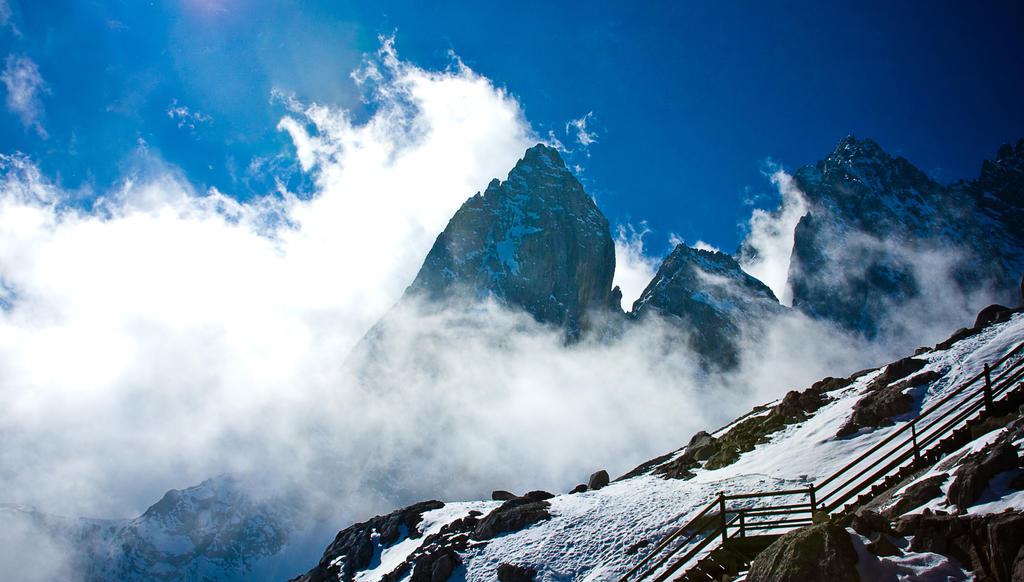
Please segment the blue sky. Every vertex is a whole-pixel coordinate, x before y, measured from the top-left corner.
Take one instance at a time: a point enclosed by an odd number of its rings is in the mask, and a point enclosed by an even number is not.
[[[739,242],[752,198],[767,207],[776,200],[763,173],[767,159],[791,169],[819,160],[847,132],[874,139],[890,152],[902,155],[943,183],[972,176],[1001,143],[1024,137],[1024,109],[1019,106],[1024,68],[1019,28],[1024,12],[1020,2],[848,3],[596,3],[312,2],[205,0],[81,2],[2,0],[0,51],[5,60],[7,109],[0,117],[0,153],[27,153],[48,176],[86,203],[157,160],[202,190],[211,186],[240,200],[267,194],[279,179],[296,193],[312,192],[310,177],[299,169],[291,140],[276,127],[287,108],[272,92],[348,110],[357,120],[370,114],[364,91],[348,76],[380,47],[379,35],[393,35],[400,58],[429,70],[445,69],[451,53],[516,98],[537,135],[561,139],[587,188],[614,224],[648,222],[650,253],[662,254],[673,232],[692,244],[699,239],[731,252]],[[37,79],[29,101],[11,104],[17,78]],[[569,122],[586,117],[586,130],[595,142],[584,148]]]

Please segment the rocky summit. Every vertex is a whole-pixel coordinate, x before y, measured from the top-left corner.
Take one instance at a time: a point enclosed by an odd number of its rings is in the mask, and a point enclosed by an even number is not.
[[[795,182],[806,198],[808,212],[796,226],[789,276],[794,307],[813,317],[832,321],[844,328],[875,337],[884,324],[889,310],[918,298],[925,287],[946,279],[952,290],[966,295],[991,285],[1001,294],[991,300],[1009,299],[1014,291],[1007,283],[1017,281],[1024,266],[1024,243],[1020,223],[1024,143],[1001,148],[995,162],[985,161],[980,179],[942,187],[902,157],[892,157],[870,139],[859,140],[852,135],[842,139],[827,158],[794,173]]]
[[[690,333],[687,342],[705,364],[724,369],[732,368],[738,363],[739,351],[738,342],[744,329],[752,331],[752,324],[766,316],[784,311],[773,293],[765,284],[744,272],[732,257],[722,252],[696,249],[680,243],[664,261],[655,276],[632,307],[630,316],[637,319],[656,313]]]
[[[614,248],[607,220],[568,169],[555,149],[540,144],[528,149],[504,181],[493,179],[483,193],[478,193],[462,205],[436,240],[406,295],[446,301],[454,297],[492,297],[503,304],[525,310],[540,322],[564,326],[571,337],[588,327],[588,312],[619,307],[611,286],[615,268]]]

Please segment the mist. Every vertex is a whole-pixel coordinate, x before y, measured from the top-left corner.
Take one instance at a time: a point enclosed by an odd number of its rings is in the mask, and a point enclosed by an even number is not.
[[[304,200],[284,188],[245,204],[217,190],[199,192],[157,160],[82,211],[62,188],[23,155],[0,156],[0,414],[0,503],[24,503],[51,514],[113,518],[137,516],[170,488],[183,488],[222,473],[251,476],[265,487],[301,490],[317,512],[335,512],[338,525],[423,499],[485,498],[492,489],[566,491],[601,467],[616,475],[684,444],[695,431],[715,429],[750,408],[828,375],[841,375],[900,356],[907,337],[872,344],[790,311],[745,337],[739,368],[724,376],[704,373],[676,327],[655,317],[625,327],[614,339],[593,336],[567,346],[563,331],[540,325],[527,314],[486,300],[445,307],[398,301],[436,237],[462,202],[511,169],[526,148],[539,140],[513,97],[454,58],[445,71],[425,71],[401,60],[389,39],[354,77],[374,104],[372,117],[357,124],[349,112],[276,94],[288,111],[280,123],[316,184],[316,195]],[[658,266],[643,250],[644,231],[625,226],[618,231],[616,276],[627,301],[638,296]],[[765,248],[793,247],[790,215],[773,229],[760,217]],[[365,366],[349,354],[381,318],[373,349],[379,357]],[[763,253],[774,290],[789,255]],[[969,301],[927,293],[920,301],[962,301],[949,319],[963,318]],[[912,326],[911,311],[896,326]],[[921,264],[940,259],[926,252]]]

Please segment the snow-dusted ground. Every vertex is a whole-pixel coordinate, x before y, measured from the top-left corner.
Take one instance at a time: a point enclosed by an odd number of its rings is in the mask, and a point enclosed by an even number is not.
[[[551,519],[472,547],[462,555],[464,566],[457,569],[453,578],[474,581],[494,581],[498,566],[503,563],[534,567],[543,582],[615,580],[637,563],[660,539],[708,505],[721,492],[734,494],[805,487],[826,477],[904,425],[906,419],[886,428],[866,429],[846,439],[835,439],[836,431],[845,423],[866,384],[879,374],[881,370],[865,374],[848,387],[828,394],[833,399],[804,422],[790,425],[728,466],[715,470],[694,469],[695,477],[684,481],[644,475],[617,482],[599,490],[551,498]],[[1024,340],[1024,314],[1017,314],[1011,321],[991,327],[942,351],[930,351],[914,356],[929,362],[921,372],[933,370],[942,374],[942,378],[915,391],[915,413],[935,403]],[[951,576],[953,580],[970,578],[956,563],[935,554],[906,554],[902,557],[862,563],[869,580],[872,572],[893,580]],[[444,524],[467,515],[470,510],[486,512],[500,505],[496,502],[460,502],[424,514],[422,529],[428,534],[438,531]],[[375,581],[398,565],[421,541],[406,540],[384,550],[371,569],[360,573],[357,579],[363,582]],[[1010,492],[997,482],[969,512],[974,513],[999,512],[1009,507],[1024,508],[1024,492]],[[992,441],[1001,431],[994,431],[964,447],[975,451]],[[624,550],[644,539],[651,544],[630,557]],[[933,509],[944,509],[938,499],[932,502]]]

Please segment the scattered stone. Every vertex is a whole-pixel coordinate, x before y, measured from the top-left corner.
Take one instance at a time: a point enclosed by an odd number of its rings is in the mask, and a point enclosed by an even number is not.
[[[950,337],[943,341],[936,344],[935,349],[938,350],[948,350],[952,345],[961,340],[974,335],[980,332],[980,329],[972,328],[960,328],[951,335]]]
[[[931,500],[936,498],[942,495],[941,485],[948,479],[948,474],[940,474],[923,480],[913,484],[905,489],[897,501],[886,513],[893,517],[901,515],[917,508]]]
[[[503,490],[494,490],[491,495],[492,500],[499,501],[505,501],[517,498],[513,493]]]
[[[497,573],[498,582],[534,582],[537,572],[535,569],[530,567],[503,563],[498,566]]]
[[[829,522],[823,524],[810,526],[787,533],[774,542],[755,559],[747,576],[747,582],[859,582],[856,566],[858,556],[849,535],[843,528]]]
[[[594,490],[600,489],[609,484],[610,480],[609,475],[606,470],[602,469],[592,474],[589,479],[588,484],[589,489]]]
[[[588,490],[588,486],[585,484],[579,484],[569,491],[569,494],[573,494],[585,492]]]

